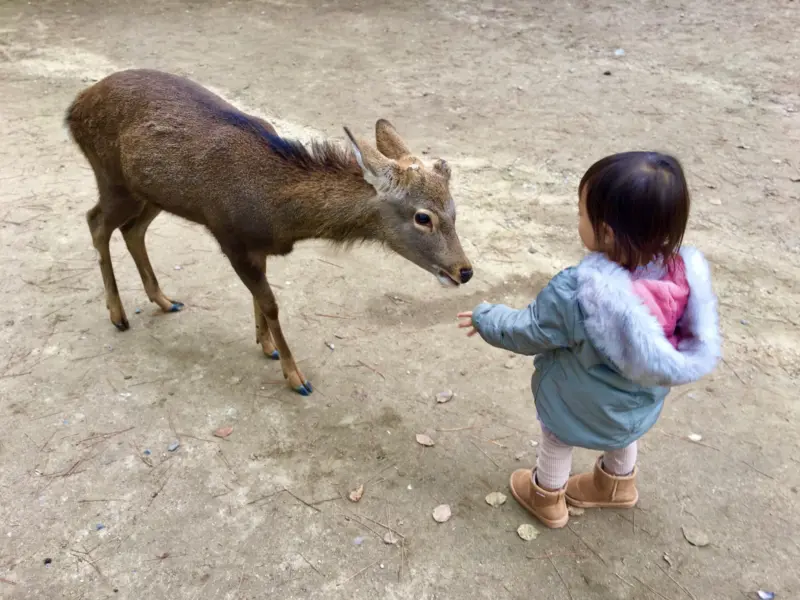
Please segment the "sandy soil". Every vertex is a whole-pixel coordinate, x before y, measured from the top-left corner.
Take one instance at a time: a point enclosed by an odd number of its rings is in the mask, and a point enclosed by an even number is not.
[[[0,4],[0,298],[4,307],[0,327],[0,596],[17,599],[381,598],[711,599],[755,598],[757,589],[775,590],[780,600],[800,597],[798,380],[800,311],[800,3],[787,0],[661,2],[361,2],[176,2],[7,2]],[[84,213],[96,202],[93,176],[62,127],[62,114],[76,93],[105,74],[130,66],[155,67],[191,76],[248,110],[271,118],[285,135],[341,135],[342,123],[366,135],[380,116],[392,120],[414,149],[447,158],[453,167],[460,235],[477,271],[472,283],[456,291],[441,290],[433,276],[369,246],[344,255],[313,242],[270,264],[289,341],[319,391],[305,400],[283,388],[278,365],[263,358],[253,340],[251,300],[207,233],[167,215],[151,227],[148,248],[166,293],[187,303],[184,313],[163,316],[149,303],[120,237],[113,238],[115,269],[132,327],[123,335],[110,326]],[[483,501],[489,491],[505,491],[509,472],[534,460],[538,429],[529,394],[530,364],[460,335],[454,314],[485,298],[523,306],[550,276],[581,257],[576,231],[576,184],[585,168],[602,154],[634,148],[673,151],[685,162],[695,199],[688,241],[703,248],[713,265],[725,337],[725,361],[709,379],[672,393],[661,422],[641,443],[641,505],[633,512],[586,512],[565,529],[523,543],[515,530],[531,519],[511,501],[494,510]],[[682,529],[704,531],[710,543],[702,549],[686,543]],[[451,504],[453,519],[437,525],[430,513],[439,503]],[[363,481],[367,491],[358,505],[340,497]],[[594,455],[578,451],[575,469],[588,468]],[[403,536],[397,546],[381,540],[389,527]],[[428,433],[437,445],[423,450],[413,437]],[[223,424],[235,427],[227,441],[211,436]],[[434,394],[453,389],[455,400],[437,405]]]

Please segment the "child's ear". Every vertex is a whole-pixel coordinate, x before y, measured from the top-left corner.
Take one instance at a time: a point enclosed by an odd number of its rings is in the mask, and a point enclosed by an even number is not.
[[[603,246],[607,248],[613,248],[614,244],[615,237],[612,229],[609,225],[605,224],[603,226]]]

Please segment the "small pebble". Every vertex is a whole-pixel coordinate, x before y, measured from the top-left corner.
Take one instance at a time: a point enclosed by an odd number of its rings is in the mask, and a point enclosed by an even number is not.
[[[354,543],[354,544],[359,546],[363,544],[364,540],[364,538],[360,536],[359,536],[355,538]]]
[[[183,268],[179,265],[177,265],[173,268],[177,271],[179,271]]]
[[[757,593],[759,599],[762,600],[773,600],[775,597],[775,593],[770,591],[760,590]]]
[[[399,537],[392,532],[390,531],[384,535],[383,539],[384,543],[388,544],[389,545],[396,545],[399,541]]]
[[[445,403],[451,400],[454,396],[454,392],[451,390],[447,390],[445,391],[439,392],[436,396],[437,403]]]
[[[224,439],[231,435],[233,431],[233,427],[229,426],[225,426],[219,428],[212,433],[216,437]]]
[[[699,434],[693,433],[691,433],[687,436],[690,441],[694,442],[698,442],[702,440],[702,436]]]
[[[615,56],[620,57],[625,55],[625,50],[621,48],[619,48],[614,51]]]
[[[98,523],[96,526],[96,530],[99,531],[105,529],[105,527],[102,523]]]
[[[446,504],[443,504],[436,507],[433,511],[432,515],[434,520],[439,523],[443,523],[448,521],[451,518],[452,514],[450,506]]]
[[[147,456],[151,455],[151,451],[149,449],[145,449],[143,453]]]
[[[534,440],[530,440],[529,443],[532,447],[537,447],[539,443],[538,441]]]
[[[140,314],[142,313],[142,309],[140,308],[136,308],[135,310],[135,314]]]
[[[740,323],[745,326],[749,325],[751,323],[747,320],[745,319],[741,319],[743,320],[740,320]]]
[[[585,513],[585,509],[579,507],[571,506],[572,505],[568,506],[568,513],[572,516],[580,516],[584,514]]]
[[[609,70],[607,70],[603,72],[603,75],[608,76],[609,76],[613,73]]]
[[[52,558],[45,558],[44,560],[44,564],[45,566],[49,566],[51,565],[53,561]]]
[[[168,451],[173,452],[177,450],[181,444],[177,441],[173,441],[168,447]]]

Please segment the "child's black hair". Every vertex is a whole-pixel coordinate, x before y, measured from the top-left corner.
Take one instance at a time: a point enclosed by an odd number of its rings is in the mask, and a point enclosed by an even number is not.
[[[682,166],[676,158],[662,153],[634,151],[612,155],[598,161],[589,168],[580,182],[579,192],[585,195],[585,208],[597,239],[603,239],[604,226],[608,226],[614,233],[614,245],[607,253],[611,259],[631,270],[659,257],[668,260],[674,256],[681,246],[689,215],[690,197]]]

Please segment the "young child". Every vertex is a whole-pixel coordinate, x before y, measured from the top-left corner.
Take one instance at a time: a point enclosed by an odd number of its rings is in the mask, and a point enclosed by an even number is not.
[[[520,469],[511,474],[510,487],[515,499],[547,527],[558,528],[568,524],[567,506],[632,508],[638,500],[636,485],[637,440],[657,422],[670,387],[695,381],[712,372],[720,355],[717,304],[711,285],[709,267],[699,250],[681,246],[691,201],[682,167],[674,157],[653,152],[628,152],[607,157],[592,165],[579,184],[579,237],[590,253],[578,265],[559,272],[528,307],[521,310],[485,303],[459,316],[470,337],[478,332],[487,343],[519,354],[535,355],[532,388],[542,433],[535,470]],[[573,446],[603,451],[592,472],[569,477]]]

